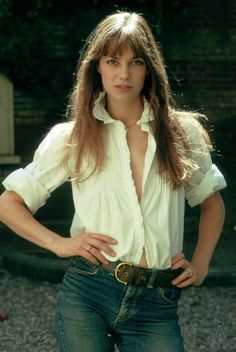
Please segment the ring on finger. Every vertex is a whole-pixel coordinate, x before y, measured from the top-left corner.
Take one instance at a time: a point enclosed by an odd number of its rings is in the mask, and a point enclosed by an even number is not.
[[[185,270],[188,272],[188,276],[190,279],[193,275],[193,272],[191,268],[189,268]]]
[[[90,246],[86,248],[83,248],[88,252],[90,253],[93,247],[91,246]]]

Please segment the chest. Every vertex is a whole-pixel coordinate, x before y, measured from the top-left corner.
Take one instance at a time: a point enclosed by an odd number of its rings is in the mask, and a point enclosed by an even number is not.
[[[139,201],[141,200],[142,192],[142,185],[143,173],[145,161],[145,157],[148,145],[148,133],[141,130],[139,126],[135,126],[135,127],[127,131],[127,143],[129,148],[131,164],[132,174],[137,194]]]
[[[148,133],[142,131],[137,125],[137,128],[134,128],[127,131],[127,142],[130,152],[131,159],[134,166],[136,166],[142,163],[145,157],[146,151],[147,151],[148,141]]]

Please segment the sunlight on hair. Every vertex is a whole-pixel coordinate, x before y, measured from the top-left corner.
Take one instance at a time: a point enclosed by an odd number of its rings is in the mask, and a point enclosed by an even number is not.
[[[124,26],[123,31],[123,32],[129,34],[133,32],[135,28],[135,23],[128,23]]]

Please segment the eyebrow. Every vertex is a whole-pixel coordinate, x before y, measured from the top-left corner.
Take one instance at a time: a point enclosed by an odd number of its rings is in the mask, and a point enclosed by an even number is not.
[[[110,55],[108,54],[103,56],[108,57],[110,57],[114,59],[118,59],[120,57],[118,56],[113,56],[111,53]],[[133,56],[135,57],[131,57],[130,60],[139,59],[143,59],[143,57],[141,56]]]

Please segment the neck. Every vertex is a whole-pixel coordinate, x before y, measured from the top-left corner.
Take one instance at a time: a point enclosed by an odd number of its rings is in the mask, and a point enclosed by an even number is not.
[[[121,120],[119,121],[123,122],[126,127],[129,127],[135,124],[140,118],[142,114],[143,110],[143,101],[141,96],[140,99],[137,100],[133,102],[132,101],[119,103],[111,101],[107,98],[107,108],[106,108],[111,117],[116,120]]]

